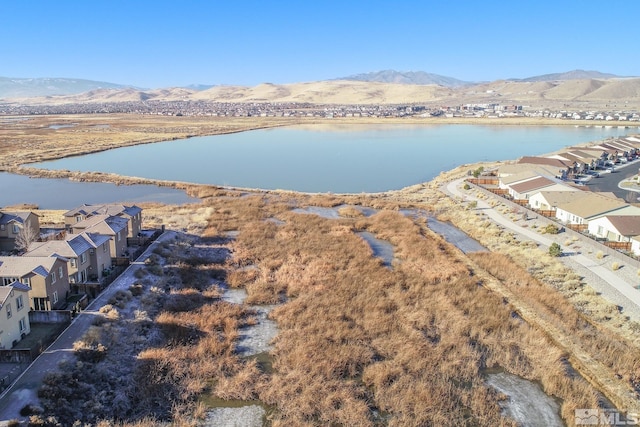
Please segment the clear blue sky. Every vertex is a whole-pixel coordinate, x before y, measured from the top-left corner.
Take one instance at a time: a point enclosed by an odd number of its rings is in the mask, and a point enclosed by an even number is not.
[[[72,77],[152,88],[187,85],[192,83],[255,85],[263,82],[286,83],[330,79],[360,73],[388,69],[431,72],[464,80],[487,80],[518,78],[577,69],[594,70],[622,75],[640,75],[637,34],[640,0],[620,0],[611,3],[580,0],[551,1],[471,0],[363,1],[359,0],[291,1],[156,0],[152,1],[128,0],[4,0],[0,8],[0,77]]]

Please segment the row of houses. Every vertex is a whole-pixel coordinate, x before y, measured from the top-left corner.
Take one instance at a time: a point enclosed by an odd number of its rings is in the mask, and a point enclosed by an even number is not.
[[[0,323],[0,349],[10,348],[30,332],[29,311],[64,310],[68,308],[67,298],[73,294],[88,294],[93,298],[100,292],[103,280],[110,272],[115,261],[120,257],[127,257],[129,248],[128,243],[130,238],[139,236],[142,226],[142,210],[138,206],[112,205],[84,205],[64,213],[64,228],[53,233],[58,239],[47,239],[48,233],[41,232],[38,216],[32,212],[16,212],[0,211],[0,249],[13,255],[0,256]]]
[[[624,164],[640,159],[640,137],[626,137],[606,141],[587,147],[573,147],[552,155],[540,157],[524,156],[515,163],[501,166],[492,172],[495,177],[488,188],[495,192],[511,199],[515,202],[554,219],[560,223],[602,241],[609,246],[640,256],[640,207],[631,204],[611,193],[587,191],[584,183],[604,173],[608,173]]]

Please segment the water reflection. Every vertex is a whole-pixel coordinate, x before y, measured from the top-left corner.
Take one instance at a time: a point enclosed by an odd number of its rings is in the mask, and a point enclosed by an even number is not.
[[[41,209],[68,209],[83,204],[160,202],[166,204],[173,204],[196,203],[201,200],[189,196],[182,190],[152,185],[117,185],[109,183],[91,182],[78,182],[60,178],[30,178],[26,176],[1,172],[0,177],[0,186],[3,190],[0,196],[0,206],[8,206],[22,204],[31,204],[36,205]]]

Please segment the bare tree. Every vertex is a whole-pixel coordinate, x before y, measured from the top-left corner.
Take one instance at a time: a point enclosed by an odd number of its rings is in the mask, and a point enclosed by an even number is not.
[[[34,228],[26,226],[22,226],[20,230],[16,237],[15,242],[15,248],[20,251],[26,251],[31,243],[36,241],[39,236],[39,232],[34,229]]]

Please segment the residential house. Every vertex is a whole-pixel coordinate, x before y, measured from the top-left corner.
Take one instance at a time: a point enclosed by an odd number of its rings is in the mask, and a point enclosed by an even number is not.
[[[528,200],[530,196],[543,190],[548,191],[565,191],[570,187],[545,177],[540,176],[521,182],[516,183],[509,186],[509,193],[515,200]]]
[[[22,256],[61,256],[66,258],[70,284],[85,283],[88,281],[98,281],[102,279],[104,271],[111,268],[111,257],[109,241],[109,236],[92,233],[82,233],[80,234],[70,234],[66,236],[65,240],[52,240],[44,242],[37,242],[30,245],[28,251]]]
[[[585,192],[583,197],[556,205],[556,218],[565,223],[572,224],[586,225],[592,220],[607,215],[615,214],[616,215],[640,215],[640,208],[630,205],[620,199],[608,197],[599,193],[589,192]]]
[[[537,176],[544,176],[550,178],[559,178],[562,176],[556,167],[546,165],[519,163],[512,164],[501,165],[496,172],[500,180],[509,180],[508,183],[514,183],[519,180],[523,180]],[[519,179],[516,179],[516,175]]]
[[[589,233],[597,237],[605,239],[612,242],[627,242],[631,243],[633,239],[640,235],[640,215],[630,215],[626,216],[610,215],[606,215],[595,219],[589,222],[588,227]]]
[[[543,165],[551,167],[555,169],[555,175],[562,179],[566,179],[570,177],[574,174],[574,170],[575,166],[572,162],[565,161],[548,157],[525,156],[519,159],[517,163],[522,165],[526,164]]]
[[[142,228],[142,209],[134,205],[129,206],[118,204],[91,205],[86,204],[69,211],[64,214],[65,222],[65,227],[69,230],[78,222],[85,220],[93,216],[100,215],[118,216],[127,219],[128,223],[128,237],[137,237]]]
[[[0,349],[10,349],[30,333],[29,309],[28,304],[29,299],[28,295],[30,288],[19,282],[15,282],[5,286],[0,286]]]
[[[66,259],[58,256],[41,257],[7,256],[0,258],[0,285],[7,286],[17,281],[30,287],[29,294],[30,306],[31,310],[53,310],[64,309],[70,289]]]
[[[604,169],[609,158],[609,153],[604,150],[592,147],[574,147],[567,150],[571,153],[583,159],[590,159],[590,170],[600,169]]]
[[[566,186],[566,191],[540,191],[529,197],[529,205],[532,209],[549,211],[551,210],[555,211],[558,205],[583,197],[587,193],[570,186]]]
[[[21,232],[25,232],[28,236],[35,240],[39,237],[40,230],[39,217],[32,212],[16,212],[0,211],[0,250],[5,251],[12,251],[16,249],[16,240]]]
[[[70,231],[71,234],[79,234],[84,232],[108,236],[110,240],[110,249],[112,257],[122,257],[127,255],[128,220],[119,216],[111,216],[102,214],[100,215],[94,215],[73,224]]]

